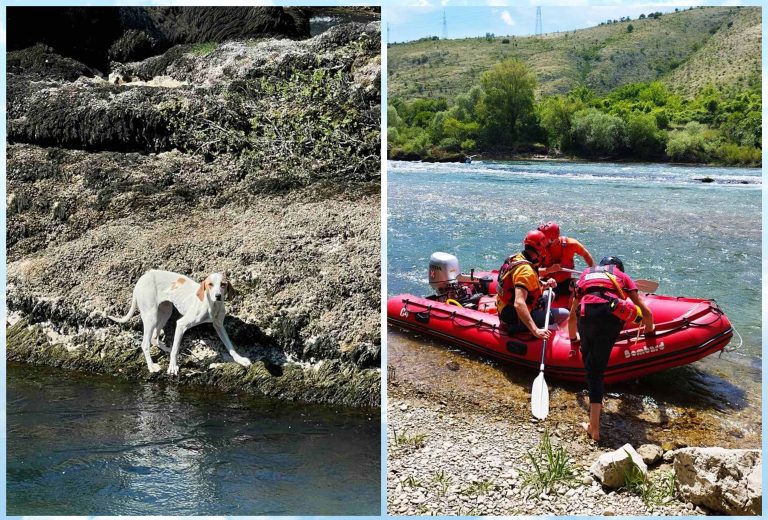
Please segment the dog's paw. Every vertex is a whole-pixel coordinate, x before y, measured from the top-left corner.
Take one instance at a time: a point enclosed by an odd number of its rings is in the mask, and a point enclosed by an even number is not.
[[[160,365],[156,363],[153,363],[148,366],[150,373],[155,373],[161,371],[161,367]]]
[[[167,374],[171,376],[175,376],[179,374],[179,369],[178,365],[169,365],[167,372]]]
[[[234,360],[241,365],[245,367],[249,367],[251,365],[251,361],[247,358],[243,357],[240,357]]]

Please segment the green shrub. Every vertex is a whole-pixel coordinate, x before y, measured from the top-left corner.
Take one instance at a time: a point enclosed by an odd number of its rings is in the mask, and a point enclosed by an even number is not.
[[[762,150],[754,147],[740,145],[732,143],[722,143],[717,152],[718,157],[727,164],[731,165],[754,166],[760,166],[762,159]]]
[[[705,144],[704,125],[694,121],[687,124],[683,130],[678,130],[670,132],[667,142],[666,148],[666,152],[669,157],[676,161],[691,161],[706,160],[705,153]]]

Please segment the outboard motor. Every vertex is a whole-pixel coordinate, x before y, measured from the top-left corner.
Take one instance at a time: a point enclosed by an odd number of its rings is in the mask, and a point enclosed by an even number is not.
[[[431,255],[429,262],[429,281],[430,285],[437,295],[441,295],[458,288],[458,276],[460,273],[459,263],[457,258],[451,254],[440,252],[436,252]]]
[[[460,273],[459,263],[456,257],[450,254],[441,252],[436,252],[431,255],[429,263],[429,281],[430,285],[435,292],[439,301],[446,301],[451,299],[464,304],[469,299],[471,290],[459,284],[458,277]]]

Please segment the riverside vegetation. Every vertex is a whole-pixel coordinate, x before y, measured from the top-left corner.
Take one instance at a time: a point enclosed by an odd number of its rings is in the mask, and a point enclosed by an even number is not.
[[[174,270],[201,281],[211,271],[227,271],[241,295],[227,304],[226,327],[238,351],[255,363],[247,370],[230,362],[211,327],[198,327],[182,342],[180,381],[294,400],[377,407],[380,399],[380,215],[380,29],[376,10],[362,10],[368,22],[339,24],[310,39],[311,10],[274,8],[58,8],[47,17],[26,8],[9,8],[7,189],[8,359],[59,366],[132,378],[149,377],[140,356],[140,320],[135,317],[130,328],[114,325],[105,315],[125,315],[137,277],[151,268]],[[164,335],[172,339],[175,321],[172,317]]]
[[[478,153],[489,159],[544,154],[594,159],[618,159],[756,166],[761,165],[761,117],[760,8],[698,8],[668,14],[652,13],[637,20],[624,18],[589,29],[524,38],[502,38],[491,35],[478,39],[452,40],[428,39],[390,46],[390,100],[388,108],[388,153],[389,159],[455,161]]]

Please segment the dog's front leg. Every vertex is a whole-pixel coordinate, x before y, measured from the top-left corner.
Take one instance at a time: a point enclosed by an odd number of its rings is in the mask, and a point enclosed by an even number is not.
[[[190,320],[182,316],[177,322],[175,331],[173,344],[171,349],[169,365],[167,371],[168,375],[178,375],[179,369],[177,362],[177,359],[181,341],[184,334],[192,325]]]
[[[247,367],[251,365],[251,361],[247,358],[239,355],[235,350],[233,345],[222,323],[214,321],[213,324],[216,331],[222,341],[228,350],[229,353],[233,360],[242,366]]]

